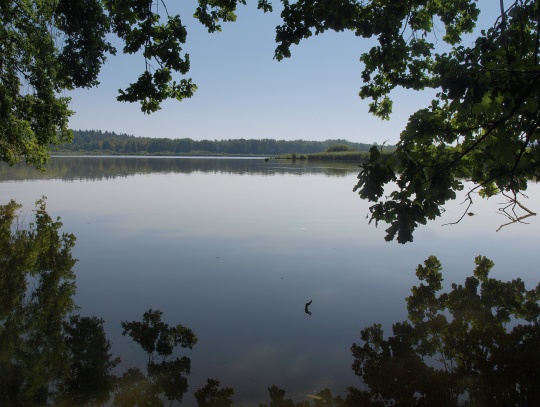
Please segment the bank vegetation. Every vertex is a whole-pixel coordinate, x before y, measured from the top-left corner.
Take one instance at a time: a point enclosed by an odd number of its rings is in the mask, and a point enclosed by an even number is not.
[[[136,137],[131,135],[97,130],[75,130],[72,143],[62,144],[56,148],[54,154],[61,155],[133,155],[156,156],[252,156],[280,158],[333,160],[340,160],[353,161],[364,160],[373,144],[353,142],[341,139],[330,139],[323,141],[296,140],[254,139],[194,140],[190,138],[182,138],[172,139],[168,138]]]

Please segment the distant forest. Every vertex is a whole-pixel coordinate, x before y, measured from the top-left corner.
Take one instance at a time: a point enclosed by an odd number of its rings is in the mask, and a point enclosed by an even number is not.
[[[59,153],[104,154],[162,155],[235,155],[274,156],[293,153],[300,154],[308,154],[322,152],[335,145],[345,145],[357,151],[368,151],[373,144],[356,143],[340,139],[321,141],[292,140],[258,139],[197,140],[193,140],[189,138],[172,139],[164,138],[136,137],[131,135],[97,130],[74,130],[74,138],[72,143],[60,145],[57,149]]]

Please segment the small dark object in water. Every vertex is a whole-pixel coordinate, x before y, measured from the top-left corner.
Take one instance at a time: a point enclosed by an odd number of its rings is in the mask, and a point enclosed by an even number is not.
[[[310,314],[308,315],[312,315],[313,314],[309,311],[308,307],[311,305],[312,301],[311,299],[310,301],[305,304],[305,313]]]

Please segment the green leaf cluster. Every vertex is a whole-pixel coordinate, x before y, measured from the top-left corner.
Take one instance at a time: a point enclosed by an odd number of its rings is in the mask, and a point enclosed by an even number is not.
[[[416,227],[440,216],[447,201],[453,200],[464,187],[464,181],[472,181],[473,186],[466,196],[472,204],[474,191],[487,198],[502,192],[514,204],[530,182],[538,177],[540,157],[539,142],[540,105],[538,101],[540,96],[538,58],[538,2],[523,1],[514,3],[504,11],[493,27],[481,33],[472,46],[468,47],[459,44],[457,33],[467,31],[454,26],[471,28],[470,21],[461,17],[452,18],[454,29],[450,36],[452,47],[449,52],[439,54],[425,49],[421,76],[411,76],[412,67],[401,66],[395,74],[387,71],[382,80],[383,67],[387,66],[384,60],[374,56],[364,59],[373,63],[367,76],[369,92],[364,88],[360,95],[372,97],[377,104],[395,86],[417,89],[429,87],[439,91],[429,107],[413,113],[401,135],[391,168],[386,168],[385,177],[380,178],[381,158],[376,156],[365,166],[354,189],[361,197],[372,201],[371,220],[388,222],[390,226],[387,230],[387,241],[396,238],[401,244],[412,240]],[[387,198],[382,196],[382,188],[375,190],[369,187],[371,183],[396,186]],[[411,47],[405,55],[395,59],[416,58],[416,54]],[[385,117],[388,112],[377,107],[375,113]],[[374,86],[381,81],[387,88]],[[476,12],[464,10],[474,18]],[[410,39],[409,47],[416,44]]]
[[[179,16],[169,16],[164,4],[165,18],[159,14],[161,1],[133,0],[112,1],[104,0],[39,0],[2,1],[0,11],[0,160],[13,164],[24,159],[26,163],[44,169],[50,147],[71,141],[73,135],[67,126],[69,117],[74,113],[68,109],[70,99],[62,96],[62,91],[97,86],[99,71],[109,56],[117,53],[107,38],[113,33],[124,43],[123,52],[129,54],[138,53],[145,59],[145,69],[137,80],[119,92],[118,101],[139,102],[144,113],[151,113],[159,109],[162,101],[171,98],[181,100],[192,96],[196,87],[189,78],[175,79],[175,74],[185,75],[189,69],[189,55],[183,55],[181,46],[185,43],[187,34]]]
[[[39,1],[22,0],[3,2],[0,8],[0,110],[0,160],[12,164],[24,158],[27,163],[42,168],[48,157],[49,145],[67,142],[73,137],[67,127],[68,119],[72,113],[68,108],[69,99],[58,95],[67,88],[96,86],[100,66],[105,60],[104,53],[113,50],[105,38],[108,28],[108,20],[100,2],[43,0]]]
[[[277,27],[276,59],[291,57],[291,46],[302,40],[329,30],[354,32],[358,37],[376,39],[377,43],[359,57],[364,65],[360,97],[371,100],[369,111],[382,119],[388,119],[392,110],[391,92],[398,87],[418,91],[431,88],[438,92],[431,105],[413,114],[403,132],[391,163],[374,149],[370,162],[364,166],[354,190],[359,192],[361,198],[371,201],[371,221],[389,223],[386,239],[405,243],[413,240],[413,232],[419,226],[440,216],[446,203],[464,188],[464,180],[471,180],[475,186],[468,196],[472,203],[472,192],[477,191],[484,198],[503,192],[515,203],[529,181],[538,177],[540,168],[539,133],[540,113],[539,94],[539,5],[537,1],[521,0],[505,6],[503,1],[499,2],[500,14],[491,27],[481,31],[471,46],[464,46],[464,35],[472,33],[480,12],[475,0],[410,1],[372,0],[367,2],[350,0],[321,2],[306,0],[291,2],[284,0],[283,23]],[[386,184],[392,192],[387,196],[383,194]]]

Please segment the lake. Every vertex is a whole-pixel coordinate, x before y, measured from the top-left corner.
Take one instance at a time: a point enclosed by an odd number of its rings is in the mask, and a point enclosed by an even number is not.
[[[62,231],[75,234],[76,303],[81,315],[102,317],[113,355],[122,359],[117,371],[144,366],[148,358],[138,345],[122,334],[121,321],[140,320],[147,309],[162,310],[163,320],[172,325],[181,324],[194,330],[199,340],[192,350],[180,349],[178,354],[190,357],[189,391],[184,398],[184,405],[196,404],[192,392],[204,386],[208,377],[220,380],[221,386],[233,388],[235,405],[251,406],[269,402],[268,389],[272,384],[284,389],[294,401],[310,401],[309,396],[327,387],[336,396],[345,393],[348,386],[363,387],[352,369],[351,344],[360,342],[360,330],[379,322],[389,334],[393,323],[407,319],[406,298],[418,282],[414,269],[430,255],[436,255],[442,263],[445,288],[454,282],[460,284],[473,272],[475,255],[485,255],[496,263],[491,275],[504,281],[521,277],[529,290],[538,284],[539,217],[527,218],[527,224],[513,224],[496,231],[506,220],[497,210],[500,200],[485,201],[477,197],[471,210],[478,215],[465,217],[458,225],[441,225],[458,220],[465,208],[459,200],[450,204],[442,218],[416,230],[414,242],[405,245],[384,241],[384,225],[368,225],[368,204],[352,192],[359,167],[353,164],[230,158],[54,157],[47,172],[41,173],[26,167],[0,167],[1,205],[14,198],[28,215],[36,200],[46,195],[47,211],[53,217],[61,216]],[[531,183],[525,205],[535,212],[539,212],[540,187]]]

